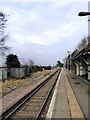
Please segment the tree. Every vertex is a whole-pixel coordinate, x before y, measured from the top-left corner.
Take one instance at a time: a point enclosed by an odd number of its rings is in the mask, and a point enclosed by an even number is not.
[[[6,18],[6,14],[5,14],[1,12],[0,13],[0,51],[1,55],[5,55],[5,51],[9,49],[9,47],[5,45],[5,40],[6,42],[7,35],[5,35],[4,31],[6,24],[5,26],[7,19]]]
[[[28,64],[31,68],[34,64],[34,61],[30,59],[28,63]]]
[[[81,41],[77,46],[77,50],[82,50],[87,44],[89,37],[84,37]]]
[[[63,65],[58,59],[57,64],[57,66],[62,67]]]
[[[8,68],[19,68],[20,67],[20,63],[18,59],[17,55],[15,55],[11,54],[7,56],[6,60],[6,64]]]
[[[88,42],[89,44],[90,42],[90,34],[87,38]]]

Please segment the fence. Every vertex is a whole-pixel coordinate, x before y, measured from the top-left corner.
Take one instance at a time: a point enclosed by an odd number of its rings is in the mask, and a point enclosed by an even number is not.
[[[0,80],[4,80],[8,78],[24,78],[26,76],[30,76],[30,68],[28,67],[22,67],[20,68],[13,68],[9,69],[5,68],[0,68]]]
[[[0,80],[6,79],[7,77],[7,68],[0,68]]]

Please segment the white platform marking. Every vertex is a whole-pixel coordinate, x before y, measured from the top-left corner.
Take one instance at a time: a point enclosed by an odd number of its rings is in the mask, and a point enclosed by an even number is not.
[[[52,115],[55,103],[56,99],[57,91],[58,91],[59,81],[61,77],[62,71],[61,69],[61,71],[57,81],[54,92],[52,98],[48,111],[46,116],[46,120],[49,119],[53,118],[52,117]]]

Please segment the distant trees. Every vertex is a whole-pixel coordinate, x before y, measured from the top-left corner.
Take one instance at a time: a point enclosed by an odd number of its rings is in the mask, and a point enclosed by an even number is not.
[[[28,64],[30,67],[34,66],[34,62],[31,58],[28,62]]]
[[[6,60],[6,64],[8,68],[19,68],[20,67],[20,63],[18,59],[17,55],[15,55],[11,54],[7,56]]]
[[[81,42],[77,45],[77,50],[80,50],[84,48],[88,43],[88,39],[90,39],[90,36],[86,37],[85,36],[82,40],[81,38]]]
[[[89,44],[90,42],[90,34],[87,38],[88,42]]]
[[[59,59],[57,62],[57,66],[62,67],[63,65],[60,61]]]
[[[86,37],[83,37],[85,38],[81,39],[80,43],[78,44],[72,54],[72,58],[73,57],[78,53],[80,52],[78,51],[81,51],[84,47],[90,43],[90,36]]]
[[[7,15],[1,12],[0,13],[0,51],[1,55],[5,55],[5,51],[9,49],[9,47],[5,45],[5,40],[6,42],[7,35],[5,35],[4,30],[6,25],[5,25],[7,21],[6,16]]]

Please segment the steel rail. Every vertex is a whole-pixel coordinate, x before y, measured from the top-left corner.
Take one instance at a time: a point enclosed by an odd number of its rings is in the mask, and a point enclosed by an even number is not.
[[[44,101],[38,114],[37,113],[37,117],[36,120],[39,120],[42,112],[45,106],[47,101],[48,101],[50,94],[51,94],[54,87],[55,86],[58,79],[58,77],[61,71],[59,71],[58,75],[55,81],[49,91]]]
[[[17,110],[29,99],[43,86],[59,71],[59,69],[57,70],[53,73],[41,83],[31,91],[22,98],[12,106],[9,108],[3,113],[2,113],[1,117],[0,115],[1,120],[8,120],[6,119],[10,118],[11,115],[15,113],[13,112],[17,112],[15,111]]]

